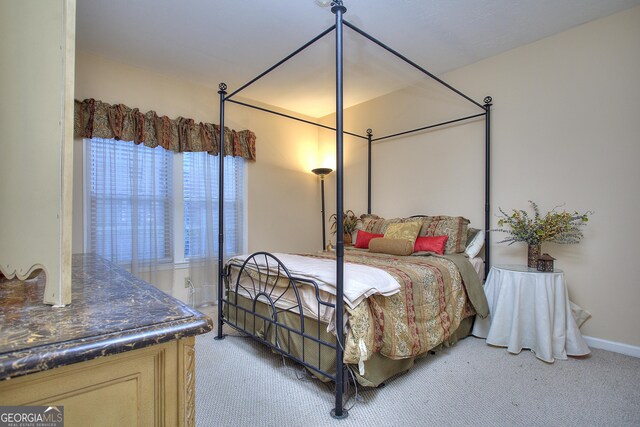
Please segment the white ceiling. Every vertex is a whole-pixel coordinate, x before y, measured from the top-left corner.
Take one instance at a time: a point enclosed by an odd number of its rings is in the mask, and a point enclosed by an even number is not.
[[[222,79],[232,92],[333,24],[336,18],[328,8],[321,8],[311,0],[77,0],[77,49],[215,88]],[[575,26],[640,4],[639,0],[345,0],[345,19],[437,75],[563,31]],[[238,95],[311,116],[321,117],[335,111],[333,33]],[[354,105],[404,87],[421,78],[420,74],[345,27],[345,106]]]

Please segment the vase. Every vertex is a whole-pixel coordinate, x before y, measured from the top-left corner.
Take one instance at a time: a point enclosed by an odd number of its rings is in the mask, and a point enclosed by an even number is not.
[[[529,244],[528,247],[528,267],[531,268],[537,268],[537,260],[541,253],[541,244]]]
[[[347,232],[346,231],[343,235],[343,239],[345,246],[348,246],[352,245],[352,234]]]

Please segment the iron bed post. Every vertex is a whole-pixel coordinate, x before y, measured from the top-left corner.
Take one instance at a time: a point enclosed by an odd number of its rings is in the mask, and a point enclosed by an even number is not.
[[[224,153],[224,105],[227,86],[225,83],[220,83],[218,92],[220,97],[220,127],[219,150],[219,168],[218,213],[219,217],[218,226],[218,293],[217,297],[218,305],[218,329],[216,339],[220,340],[224,338],[223,333],[223,309],[222,305],[223,295],[223,266],[224,244]]]
[[[341,0],[333,1],[331,11],[336,15],[336,23],[335,27],[336,33],[336,166],[337,172],[336,187],[336,213],[340,218],[344,212],[343,201],[343,180],[344,176],[343,169],[343,15],[346,11]],[[343,333],[343,316],[344,302],[343,298],[344,260],[344,231],[343,220],[336,221],[337,226],[336,269],[337,274],[336,281],[336,337],[337,341],[336,350],[336,377],[335,408],[331,410],[331,417],[341,419],[348,417],[348,411],[343,408],[344,376],[343,353],[344,338]]]
[[[372,130],[370,128],[366,130],[368,142],[368,202],[367,213],[370,214],[372,213]]]
[[[488,96],[484,98],[485,118],[485,159],[486,163],[485,168],[485,266],[484,277],[486,281],[491,266],[490,251],[490,114],[492,103],[492,96]]]

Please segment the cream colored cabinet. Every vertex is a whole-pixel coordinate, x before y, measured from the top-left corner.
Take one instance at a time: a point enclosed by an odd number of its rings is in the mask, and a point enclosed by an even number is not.
[[[182,339],[127,352],[69,365],[0,382],[0,405],[64,405],[65,427],[107,426],[195,426],[195,371],[194,336]]]
[[[0,125],[1,139],[0,150],[0,272],[9,278],[16,277],[23,280],[42,270],[46,272],[46,291],[43,298],[45,304],[66,305],[71,303],[71,258],[74,78],[75,50],[75,0],[19,1],[0,0]]]

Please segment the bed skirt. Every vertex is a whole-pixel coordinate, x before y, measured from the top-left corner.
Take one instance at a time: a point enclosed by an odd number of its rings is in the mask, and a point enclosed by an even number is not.
[[[248,310],[243,311],[225,303],[224,317],[233,324],[237,324],[239,328],[281,349],[285,353],[290,354],[305,362],[318,367],[327,373],[334,374],[336,367],[336,353],[334,349],[310,339],[291,333],[286,329],[266,321],[250,313],[253,309],[253,301],[238,295],[237,305]],[[371,387],[376,387],[395,375],[408,371],[414,364],[415,360],[427,356],[429,351],[416,357],[394,360],[386,357],[378,353],[374,353],[364,364],[364,371],[361,376],[357,365],[348,365],[360,385]],[[335,336],[327,331],[327,325],[312,318],[304,317],[304,333],[327,342],[335,342]],[[459,326],[444,343],[432,350],[436,350],[442,347],[450,347],[466,336],[470,335],[475,316],[470,316],[462,320]],[[297,331],[301,330],[301,320],[298,313],[280,311],[277,315],[280,322]],[[255,307],[255,313],[264,317],[272,317],[272,307],[258,301]],[[307,368],[312,374],[322,381],[327,382],[331,379],[313,370]],[[236,302],[235,295],[230,291],[228,297]]]

